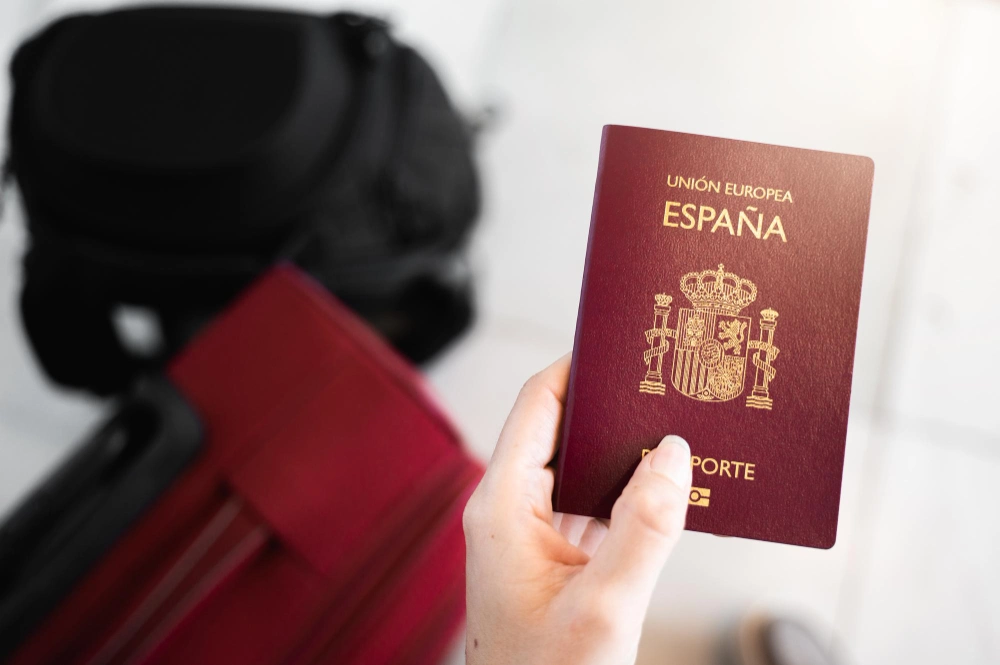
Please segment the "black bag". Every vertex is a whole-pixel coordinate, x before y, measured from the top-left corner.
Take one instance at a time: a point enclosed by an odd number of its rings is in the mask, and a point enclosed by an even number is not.
[[[347,13],[328,17],[269,11],[208,8],[145,8],[63,18],[23,45],[14,56],[9,160],[26,210],[29,234],[21,308],[29,339],[44,369],[57,382],[107,395],[127,388],[138,374],[160,365],[258,274],[277,261],[291,260],[318,279],[417,363],[428,359],[466,327],[472,314],[469,280],[460,252],[479,208],[479,195],[468,127],[454,110],[433,71],[416,52],[393,41],[384,22]],[[144,307],[157,317],[164,344],[154,355],[139,353],[125,345],[113,320],[121,306]]]

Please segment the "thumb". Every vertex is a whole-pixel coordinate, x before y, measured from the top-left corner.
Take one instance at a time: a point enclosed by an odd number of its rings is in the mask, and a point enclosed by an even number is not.
[[[608,534],[588,565],[585,574],[593,577],[591,581],[621,596],[627,602],[640,602],[644,611],[660,571],[683,531],[688,504],[692,476],[689,445],[682,437],[671,435],[664,438],[657,448],[643,458],[625,489],[614,505]]]

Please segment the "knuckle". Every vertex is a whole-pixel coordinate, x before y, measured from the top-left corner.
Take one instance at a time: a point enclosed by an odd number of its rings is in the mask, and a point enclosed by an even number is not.
[[[561,417],[562,407],[559,397],[555,394],[549,382],[544,373],[538,373],[529,378],[523,385],[518,396],[518,402],[532,405],[536,408],[541,408],[557,421]]]
[[[610,599],[602,598],[602,594],[598,592],[592,600],[578,608],[575,614],[571,630],[579,637],[590,639],[596,636],[606,638],[619,633],[619,624],[620,618],[614,610],[618,605]]]
[[[672,483],[664,481],[660,483],[647,482],[631,488],[624,496],[625,500],[620,502],[622,510],[640,526],[662,537],[670,538],[678,536],[683,529],[686,512],[686,497],[682,496],[680,490]]]
[[[528,378],[522,386],[520,392],[520,396],[529,399],[536,396],[544,391],[545,387],[544,380],[540,373],[537,373]]]

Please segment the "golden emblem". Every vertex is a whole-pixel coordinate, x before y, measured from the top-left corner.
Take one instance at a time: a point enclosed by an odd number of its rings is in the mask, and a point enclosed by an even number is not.
[[[771,309],[761,310],[759,340],[750,339],[753,320],[739,313],[756,299],[758,289],[754,283],[724,270],[720,263],[718,269],[687,273],[680,279],[680,289],[692,304],[692,308],[680,308],[676,330],[668,327],[672,296],[660,293],[655,296],[653,327],[644,333],[649,346],[643,357],[648,370],[639,387],[640,393],[664,395],[663,359],[669,348],[668,338],[674,337],[675,345],[671,368],[671,383],[676,390],[687,397],[705,402],[721,402],[733,400],[744,392],[747,360],[753,350],[752,363],[755,369],[754,386],[745,403],[747,407],[771,410],[773,401],[769,393],[769,384],[774,379],[776,371],[772,364],[779,351],[773,342],[778,313]]]

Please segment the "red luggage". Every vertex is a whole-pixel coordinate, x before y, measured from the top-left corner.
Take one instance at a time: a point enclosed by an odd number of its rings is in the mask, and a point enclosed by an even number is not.
[[[464,614],[464,544],[460,514],[483,469],[464,450],[455,431],[422,387],[422,379],[363,324],[322,289],[290,267],[279,267],[263,278],[173,361],[168,376],[200,414],[208,437],[203,453],[14,653],[14,664],[314,664],[435,663],[451,642]]]

